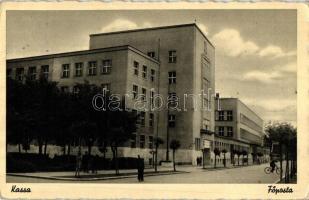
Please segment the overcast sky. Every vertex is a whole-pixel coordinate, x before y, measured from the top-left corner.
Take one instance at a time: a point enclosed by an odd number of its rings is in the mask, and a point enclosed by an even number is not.
[[[263,118],[265,122],[271,121],[286,121],[296,125],[296,83],[297,17],[295,10],[200,10],[190,11],[186,10],[176,11],[148,11],[9,11],[7,17],[7,58],[13,58],[88,49],[89,45],[89,34],[96,33],[157,26],[171,25],[196,22],[216,48],[216,91],[220,93],[220,97],[237,97],[249,106]]]

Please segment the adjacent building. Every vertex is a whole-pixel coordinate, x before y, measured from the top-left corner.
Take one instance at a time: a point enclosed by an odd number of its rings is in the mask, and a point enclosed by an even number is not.
[[[231,164],[238,157],[235,152],[247,152],[248,156],[247,157],[249,162],[256,161],[258,153],[262,153],[264,160],[269,158],[266,158],[267,153],[263,147],[263,143],[264,129],[263,121],[257,114],[241,101],[237,98],[220,98],[216,101],[215,122],[215,132],[214,147],[219,149],[220,151],[225,150],[227,151],[226,156],[228,164]],[[218,162],[222,164],[222,156],[218,158]]]
[[[87,80],[92,84],[100,85],[113,94],[120,94],[126,97],[126,106],[135,111],[134,104],[138,95],[142,94],[146,103],[155,105],[162,109],[150,109],[140,110],[140,119],[135,137],[120,149],[120,156],[135,156],[139,153],[146,160],[151,160],[153,156],[153,142],[155,137],[160,137],[165,141],[158,154],[160,160],[170,160],[172,153],[169,149],[169,143],[173,138],[180,141],[181,147],[178,151],[177,158],[178,162],[185,164],[196,164],[196,158],[203,156],[202,152],[208,152],[205,157],[209,162],[215,139],[214,133],[215,129],[214,99],[211,95],[215,90],[215,48],[195,23],[178,25],[96,34],[90,35],[90,46],[89,50],[21,58],[7,60],[7,76],[22,81],[27,74],[32,80],[38,79],[41,75],[52,81],[56,81],[62,91],[78,92],[74,86]],[[249,141],[257,139],[243,131],[239,136]],[[235,127],[235,139],[239,139],[236,135],[237,124]],[[160,95],[161,99],[155,99],[155,95]],[[241,127],[244,131],[249,131],[245,128]]]

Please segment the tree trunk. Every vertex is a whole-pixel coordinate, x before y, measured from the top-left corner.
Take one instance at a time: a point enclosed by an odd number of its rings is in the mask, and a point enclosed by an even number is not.
[[[118,150],[116,146],[115,148],[115,152],[116,158],[115,162],[116,166],[115,164],[116,168],[116,174],[119,175],[119,171],[118,160]]]
[[[38,141],[39,153],[40,156],[42,154],[42,150],[43,144],[40,138]]]
[[[18,152],[21,153],[21,144],[19,142],[18,147]]]
[[[216,168],[216,154],[215,157],[214,168]]]
[[[48,154],[47,153],[47,140],[45,140],[44,151],[44,155]]]
[[[238,154],[238,167],[239,165],[239,158],[240,156]]]
[[[224,152],[224,167],[226,167],[226,157]]]
[[[70,156],[71,147],[71,143],[69,142],[68,146],[67,155]]]
[[[289,183],[289,155],[288,150],[289,152],[288,146],[287,144],[286,149],[286,167],[285,178],[285,182],[288,183]]]
[[[175,150],[173,148],[173,165],[174,171],[176,171],[175,158]]]
[[[88,152],[90,156],[91,154],[92,145],[88,145]]]

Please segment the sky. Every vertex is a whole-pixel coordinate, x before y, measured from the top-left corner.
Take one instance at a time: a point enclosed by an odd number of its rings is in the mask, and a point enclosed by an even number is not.
[[[146,10],[140,10],[120,11],[7,11],[7,59],[79,50],[85,50],[89,48],[89,34],[122,30],[180,24],[196,22],[201,29],[216,48],[215,81],[215,90],[220,93],[220,97],[236,97],[246,104],[260,116],[266,123],[270,121],[283,121],[296,125],[296,118],[297,62],[297,14],[295,10]]]

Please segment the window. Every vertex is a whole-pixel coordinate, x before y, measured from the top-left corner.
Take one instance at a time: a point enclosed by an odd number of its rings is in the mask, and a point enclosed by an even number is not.
[[[11,78],[12,76],[12,69],[7,69],[7,78]]]
[[[145,126],[145,112],[141,111],[140,114],[140,124],[141,126]]]
[[[48,79],[49,75],[49,65],[44,65],[42,66],[41,67],[41,76],[46,79]]]
[[[150,91],[150,101],[152,108],[154,105],[154,91]]]
[[[139,71],[139,63],[135,61],[134,62],[134,75],[137,75],[138,77]]]
[[[170,92],[172,93],[168,93],[168,105],[171,106],[175,106],[177,102],[177,96],[175,92]]]
[[[198,151],[201,149],[201,143],[200,138],[195,138],[195,150]]]
[[[142,88],[142,96],[143,94],[142,99],[144,101],[146,101],[146,89],[144,88]]]
[[[106,92],[107,93],[109,93],[111,88],[111,84],[109,83],[103,83],[102,85],[101,83],[102,90]]]
[[[132,134],[130,141],[130,144],[131,148],[136,148],[136,134]]]
[[[152,113],[150,113],[149,116],[149,127],[153,127],[154,118],[154,114]]]
[[[218,131],[219,136],[224,136],[224,127],[223,126],[219,126],[219,133]]]
[[[155,70],[153,69],[151,69],[151,77],[150,77],[152,82],[154,82],[155,78]]]
[[[68,64],[63,64],[62,67],[62,78],[69,78],[70,74],[70,65]]]
[[[149,149],[152,149],[153,147],[153,136],[149,136]]]
[[[227,127],[227,136],[229,137],[233,137],[233,127]]]
[[[112,65],[112,60],[110,59],[106,60],[103,60],[102,63],[103,64],[101,68],[101,74],[109,74],[111,73]]]
[[[16,80],[21,81],[23,81],[24,75],[24,68],[17,68],[16,71]]]
[[[233,111],[227,111],[227,119],[228,121],[232,121],[233,119]]]
[[[34,66],[30,67],[29,66],[28,72],[30,81],[31,80],[35,80],[36,78],[36,73],[37,75],[36,71],[36,67]]]
[[[155,52],[149,52],[146,54],[150,57],[155,58]]]
[[[147,79],[147,66],[143,65],[143,78]]]
[[[62,86],[61,88],[61,92],[67,93],[68,91],[69,93],[69,87],[67,86]]]
[[[175,115],[168,115],[168,119],[169,127],[175,127]]]
[[[145,135],[140,135],[140,148],[145,148]]]
[[[97,62],[95,61],[90,61],[88,64],[88,75],[91,76],[95,76],[97,73]]]
[[[81,77],[83,73],[83,63],[79,62],[81,63],[75,63],[75,76],[77,77]]]
[[[133,85],[133,89],[132,94],[133,92],[133,98],[136,99],[138,94],[138,86],[137,85]]]
[[[220,111],[218,112],[219,114],[219,121],[223,121],[224,119],[224,111]]]
[[[175,50],[171,50],[170,52],[169,50],[169,63],[176,63],[176,57],[177,59],[176,55],[176,51]]]
[[[170,71],[172,72],[168,72],[168,76],[169,84],[175,84],[176,82],[176,71]]]

